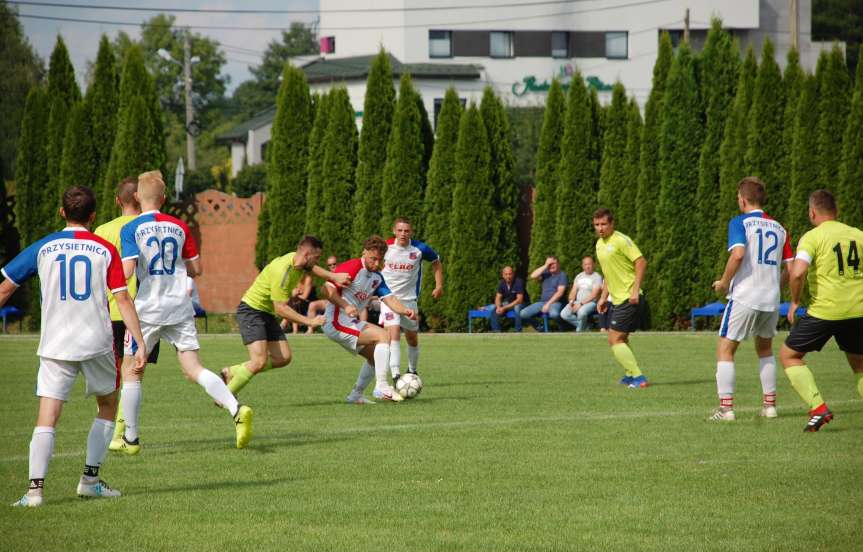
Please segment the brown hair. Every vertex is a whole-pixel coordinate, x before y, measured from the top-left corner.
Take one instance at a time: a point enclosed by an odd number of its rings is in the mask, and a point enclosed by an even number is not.
[[[412,226],[412,223],[410,219],[406,217],[401,216],[396,218],[393,224],[393,227],[400,223],[405,223]]]
[[[137,204],[134,195],[138,187],[138,177],[130,176],[125,178],[118,184],[116,192],[116,197],[122,205],[126,205]]]
[[[303,247],[308,247],[314,249],[323,249],[323,243],[320,238],[313,235],[306,235],[298,242],[297,246],[298,248]]]
[[[831,215],[835,216],[837,213],[837,206],[835,198],[831,192],[825,189],[819,189],[811,193],[808,202],[810,207],[819,213]]]
[[[593,214],[593,220],[607,218],[609,223],[614,223],[614,218],[613,214],[611,210],[607,208],[598,208]]]
[[[760,206],[764,205],[766,198],[766,191],[763,183],[758,177],[752,176],[747,176],[740,180],[737,187],[738,194],[750,204]]]
[[[381,237],[377,235],[372,235],[364,241],[363,246],[363,250],[375,251],[379,252],[381,255],[385,255],[388,248],[386,241]]]
[[[88,223],[90,216],[96,211],[96,201],[94,192],[89,187],[83,186],[73,186],[64,191],[62,200],[62,204],[65,215],[66,221],[82,224]]]

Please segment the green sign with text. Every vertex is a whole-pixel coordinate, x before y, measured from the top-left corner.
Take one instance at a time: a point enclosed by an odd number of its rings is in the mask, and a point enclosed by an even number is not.
[[[538,82],[537,76],[526,76],[519,82],[514,83],[511,90],[514,95],[518,97],[524,96],[528,93],[543,93],[548,91],[551,85],[549,81]],[[561,81],[564,91],[568,90],[571,78],[575,72],[574,67],[570,64],[560,66],[558,77]],[[605,83],[598,77],[594,76],[589,76],[584,79],[589,87],[593,88],[600,92],[612,90],[612,86]]]

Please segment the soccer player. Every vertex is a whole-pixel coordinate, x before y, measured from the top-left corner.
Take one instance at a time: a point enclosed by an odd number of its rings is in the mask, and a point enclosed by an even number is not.
[[[608,334],[608,342],[615,358],[625,371],[625,376],[618,382],[631,388],[644,388],[648,386],[648,381],[641,371],[633,353],[628,344],[629,334],[637,330],[646,303],[641,293],[641,285],[646,269],[647,263],[639,249],[629,237],[615,230],[613,214],[609,209],[600,208],[593,215],[593,226],[599,238],[596,243],[596,257],[600,264],[605,278],[597,305],[598,312],[603,313],[609,309],[609,298],[611,302],[611,324]]]
[[[247,406],[241,405],[219,377],[201,365],[197,352],[199,347],[192,303],[187,291],[186,277],[201,275],[201,263],[194,239],[185,223],[159,211],[165,200],[165,186],[160,171],[150,171],[139,176],[136,197],[144,212],[121,229],[123,267],[126,277],[136,274],[140,284],[135,303],[139,316],[144,341],[128,339],[125,354],[128,358],[141,346],[149,350],[162,336],[176,347],[180,365],[186,378],[197,383],[218,403],[228,410],[235,422],[237,448],[245,448],[251,437],[252,410]],[[121,398],[126,425],[121,451],[133,455],[140,451],[138,424],[141,402],[143,369],[132,369],[127,358],[123,366],[123,385]]]
[[[41,335],[38,353],[40,359],[36,390],[39,401],[38,415],[30,444],[29,467],[29,491],[12,506],[37,507],[43,503],[43,488],[55,441],[55,429],[65,402],[69,399],[77,374],[82,373],[86,383],[86,395],[96,395],[98,411],[88,434],[84,472],[76,490],[80,497],[106,498],[119,497],[121,493],[107,485],[98,475],[113,431],[116,409],[119,374],[112,350],[111,324],[106,304],[106,289],[115,295],[117,307],[132,336],[143,339],[133,303],[127,292],[120,257],[114,246],[88,231],[95,217],[96,203],[94,193],[88,187],[72,186],[64,192],[60,214],[67,224],[65,229],[48,235],[29,246],[1,270],[5,279],[0,285],[0,307],[4,304],[19,286],[30,277],[38,274],[41,294]],[[145,349],[141,348],[135,356],[134,367],[142,370],[146,360]]]
[[[285,366],[291,362],[292,354],[283,329],[275,316],[313,328],[324,324],[324,316],[309,317],[300,314],[288,305],[293,290],[304,277],[310,274],[345,285],[350,282],[350,277],[344,274],[335,274],[317,266],[323,245],[318,237],[307,235],[300,240],[295,251],[275,259],[264,268],[244,295],[237,309],[237,318],[242,340],[249,353],[249,361],[223,369],[221,373],[231,392],[236,396],[257,373]]]
[[[809,407],[809,419],[803,431],[814,432],[833,419],[833,415],[824,401],[804,360],[806,353],[820,350],[833,336],[856,376],[858,393],[863,397],[863,268],[860,260],[863,255],[863,231],[837,221],[837,206],[833,195],[824,189],[813,192],[809,197],[808,210],[809,219],[815,228],[804,234],[799,241],[796,256],[790,271],[790,286],[792,299],[788,315],[789,322],[793,324],[807,272],[811,300],[807,313],[793,327],[779,353],[786,374],[794,388]]]
[[[742,214],[735,217],[728,223],[728,249],[730,253],[723,275],[711,286],[719,293],[726,294],[729,300],[722,319],[717,347],[716,379],[720,405],[710,417],[710,421],[735,421],[733,399],[735,384],[735,371],[734,356],[740,343],[754,335],[755,351],[759,359],[759,370],[763,394],[761,417],[776,418],[776,362],[772,348],[772,338],[776,335],[781,281],[788,274],[782,267],[792,260],[790,240],[783,226],[765,214],[762,207],[766,199],[766,193],[762,182],[757,177],[747,177],[739,181],[737,199]]]
[[[323,327],[324,334],[353,354],[358,353],[366,359],[361,368],[356,384],[345,400],[350,404],[374,404],[363,396],[363,392],[374,376],[377,381],[373,394],[378,399],[397,402],[404,399],[388,384],[387,372],[390,349],[389,335],[386,330],[371,323],[359,320],[359,312],[366,307],[373,294],[379,296],[382,303],[399,315],[416,321],[416,313],[412,309],[406,308],[390,290],[379,270],[388,249],[386,242],[380,236],[371,236],[364,242],[362,257],[349,260],[336,267],[334,272],[348,274],[351,278],[351,284],[342,290],[329,281],[324,288],[330,302],[325,313],[326,321]]]
[[[418,312],[417,304],[422,274],[422,260],[431,262],[435,280],[435,287],[432,292],[433,299],[439,300],[443,293],[443,270],[441,261],[437,253],[424,242],[412,239],[412,224],[408,218],[400,217],[395,220],[393,227],[394,238],[387,240],[388,247],[384,260],[384,267],[381,271],[387,286],[403,305],[414,312]],[[418,320],[400,316],[383,302],[378,323],[387,330],[390,338],[390,351],[389,362],[391,374],[394,382],[400,377],[400,335],[403,328],[408,346],[408,373],[417,374],[419,355],[418,333],[419,325]]]

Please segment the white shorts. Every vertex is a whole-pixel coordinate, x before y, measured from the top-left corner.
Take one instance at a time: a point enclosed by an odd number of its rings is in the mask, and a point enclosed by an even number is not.
[[[40,357],[40,365],[38,373],[36,396],[68,401],[73,386],[78,373],[83,373],[86,385],[86,395],[106,396],[112,393],[118,389],[120,380],[120,371],[115,362],[113,353],[107,353],[90,359],[78,361],[68,361]]]
[[[391,309],[381,300],[379,323],[382,327],[398,326],[407,331],[417,332],[419,329],[419,322],[398,314]],[[417,302],[413,301],[401,300],[402,304],[407,308],[417,312]]]
[[[740,303],[736,303],[732,300],[728,304],[723,315],[719,333],[719,336],[738,342],[743,341],[754,335],[766,339],[773,338],[776,334],[779,315],[778,311],[758,311]]]
[[[195,323],[193,317],[172,325],[155,325],[141,321],[140,323],[148,354],[155,346],[159,339],[163,338],[176,347],[178,352],[192,351],[200,349]],[[124,356],[133,356],[137,352],[138,346],[127,329],[124,342]]]
[[[355,354],[359,352],[358,341],[360,333],[367,323],[358,319],[350,317],[339,311],[337,318],[333,313],[338,309],[328,309],[326,315],[326,321],[323,327],[323,331],[326,336],[340,345],[350,352]]]

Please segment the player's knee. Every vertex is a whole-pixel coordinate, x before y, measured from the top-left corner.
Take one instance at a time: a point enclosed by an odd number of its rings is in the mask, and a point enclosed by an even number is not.
[[[261,371],[264,367],[266,365],[267,359],[266,357],[261,357],[255,356],[248,361],[246,365],[249,371],[253,373],[257,373]],[[276,366],[274,359],[273,366]]]
[[[276,357],[271,357],[270,361],[272,368],[280,368],[288,365],[292,361],[292,357],[291,353],[286,353],[288,354],[282,356]]]

